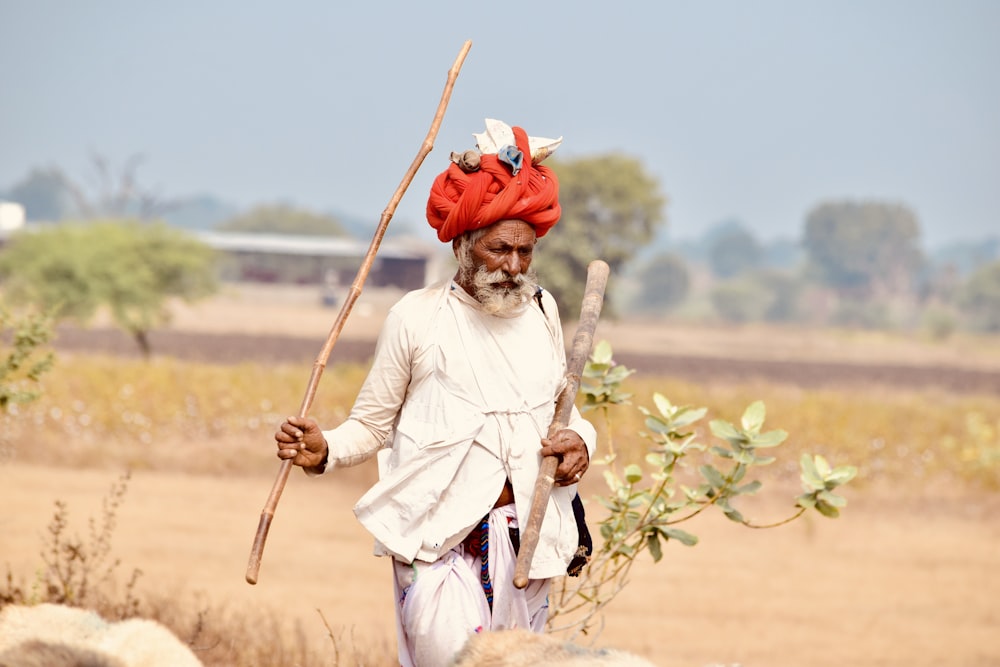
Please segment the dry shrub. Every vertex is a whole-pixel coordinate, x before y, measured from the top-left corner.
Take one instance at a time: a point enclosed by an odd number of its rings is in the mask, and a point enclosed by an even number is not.
[[[217,365],[164,358],[145,361],[95,355],[60,357],[51,374],[45,379],[40,400],[0,415],[0,446],[21,462],[67,466],[232,474],[272,471],[275,458],[260,455],[264,448],[273,446],[273,433],[283,419],[299,410],[310,368],[299,365],[267,365],[261,364]],[[345,418],[365,372],[361,366],[347,365],[329,369],[310,414],[323,423],[337,423]],[[206,457],[198,455],[206,442],[232,456]]]
[[[257,608],[214,606],[207,601],[178,601],[175,597],[146,599],[147,617],[155,619],[169,627],[189,645],[206,667],[266,667],[274,665],[294,665],[300,667],[353,667],[366,665],[374,667],[394,665],[396,658],[395,646],[357,638],[349,628],[328,626],[318,610],[316,623],[307,628],[300,622],[290,622],[275,610],[265,607]]]
[[[330,627],[319,612],[316,627],[325,629],[308,631],[300,622],[289,622],[277,612],[265,607],[235,609],[217,605],[195,596],[143,594],[138,585],[142,572],[133,570],[123,585],[119,574],[123,564],[111,551],[112,536],[117,523],[117,514],[125,499],[130,475],[126,473],[113,483],[102,504],[101,516],[89,518],[86,537],[80,537],[71,526],[70,509],[66,503],[57,500],[40,552],[41,565],[31,581],[18,580],[8,566],[5,581],[0,586],[0,608],[8,604],[29,605],[50,602],[93,610],[105,619],[147,618],[158,621],[189,646],[206,667],[269,667],[275,665],[294,665],[298,667],[375,666],[395,664],[395,646],[358,640],[349,629]]]
[[[24,462],[84,467],[148,469],[197,473],[273,473],[276,459],[271,454],[274,430],[283,418],[298,411],[310,370],[304,365],[257,364],[221,365],[158,358],[149,362],[114,357],[73,355],[58,358],[55,368],[44,378],[42,398],[29,405],[18,405],[0,417],[0,452]],[[759,399],[767,404],[769,417],[791,434],[783,449],[788,466],[775,466],[768,474],[796,479],[798,455],[807,450],[837,463],[849,461],[860,468],[857,484],[877,479],[899,481],[944,476],[1000,489],[1000,424],[993,415],[1000,415],[1000,396],[960,395],[937,390],[870,387],[811,389],[759,381],[743,383],[696,383],[646,375],[640,367],[629,382],[633,405],[649,405],[656,391],[678,404],[706,406],[710,415],[738,415],[747,404]],[[326,369],[310,414],[325,426],[344,420],[368,369],[360,364],[343,364]],[[639,410],[617,410],[611,428],[622,455],[642,459],[646,442],[634,436],[643,427]],[[204,457],[198,454],[207,442],[231,456]],[[374,466],[365,466],[357,472],[362,481],[375,479]]]

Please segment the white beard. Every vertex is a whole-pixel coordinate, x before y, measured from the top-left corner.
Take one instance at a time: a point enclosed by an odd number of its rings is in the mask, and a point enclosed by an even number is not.
[[[512,276],[502,269],[490,272],[483,265],[474,270],[470,258],[459,252],[459,277],[462,282],[471,282],[474,296],[488,314],[501,316],[510,315],[537,292],[537,278],[534,271]],[[516,285],[512,288],[498,287],[496,283],[512,282]]]

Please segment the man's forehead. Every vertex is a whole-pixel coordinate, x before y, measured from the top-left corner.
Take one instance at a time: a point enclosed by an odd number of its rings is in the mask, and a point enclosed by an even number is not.
[[[533,226],[521,220],[515,219],[499,220],[485,229],[481,240],[484,242],[499,241],[508,242],[513,244],[528,243],[533,244],[536,240],[536,233]]]

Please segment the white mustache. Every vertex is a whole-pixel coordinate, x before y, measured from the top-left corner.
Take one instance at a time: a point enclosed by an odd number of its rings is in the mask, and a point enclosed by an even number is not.
[[[484,270],[477,274],[477,284],[481,279],[483,285],[491,285],[503,282],[510,282],[519,287],[525,283],[526,279],[523,274],[511,275],[502,269],[498,269],[489,273]]]
[[[484,267],[480,267],[473,276],[473,285],[476,297],[488,313],[499,314],[511,312],[525,301],[530,298],[535,289],[536,282],[532,273],[512,275],[502,269],[487,271]],[[506,281],[509,285],[499,286]]]

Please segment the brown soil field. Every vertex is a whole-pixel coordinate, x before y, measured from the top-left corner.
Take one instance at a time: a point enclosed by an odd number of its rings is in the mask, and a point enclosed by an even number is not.
[[[875,332],[821,332],[802,328],[749,325],[713,327],[651,321],[619,321],[606,319],[600,323],[594,340],[605,339],[612,343],[617,361],[650,375],[659,374],[697,381],[734,381],[765,380],[810,387],[858,384],[915,388],[937,387],[947,391],[1000,394],[1000,339],[954,337],[945,343]],[[194,305],[175,304],[170,328],[152,332],[150,338],[155,354],[221,363],[248,361],[275,362],[311,362],[321,350],[338,311],[321,305],[315,288],[270,286],[232,287],[212,300]],[[329,362],[369,360],[386,310],[402,293],[384,289],[361,293],[333,349]],[[99,321],[95,327],[84,329],[68,327],[60,330],[55,344],[59,350],[104,352],[136,356],[139,349],[124,333]],[[567,342],[573,336],[572,322],[567,323]]]
[[[718,517],[706,517],[686,527],[701,538],[697,547],[668,546],[662,562],[640,561],[625,592],[608,607],[605,627],[596,642],[633,651],[664,667],[701,667],[719,664],[748,667],[937,666],[987,667],[1000,665],[1000,542],[1000,496],[938,489],[918,498],[898,498],[890,488],[849,494],[850,503],[841,519],[810,518],[772,530],[750,531]],[[283,617],[300,619],[316,647],[329,640],[318,610],[332,626],[362,642],[395,642],[388,563],[371,555],[371,541],[349,510],[364,489],[349,478],[335,476],[312,480],[296,473],[288,482],[269,536],[256,586],[244,582],[249,550],[272,478],[220,478],[139,471],[133,475],[115,534],[114,551],[126,570],[142,569],[141,587],[174,597],[272,609]],[[99,513],[101,499],[118,474],[111,471],[55,469],[11,464],[0,467],[0,500],[8,510],[0,521],[0,555],[18,573],[29,573],[39,566],[40,545],[56,499],[68,502],[74,526]],[[746,513],[762,520],[786,516],[787,504],[769,502]]]
[[[941,666],[1000,666],[1000,495],[942,480],[905,491],[873,484],[844,492],[851,500],[842,517],[833,521],[816,515],[773,530],[749,530],[709,514],[684,527],[701,538],[694,548],[669,544],[659,565],[645,559],[633,570],[631,583],[607,609],[606,626],[595,642],[633,651],[664,667],[740,665],[744,667]],[[316,645],[329,640],[320,616],[360,641],[395,643],[388,563],[371,555],[371,541],[350,510],[364,489],[359,476],[346,472],[314,480],[295,472],[287,485],[270,533],[257,586],[244,582],[247,556],[273,476],[205,476],[136,470],[119,515],[113,550],[126,569],[142,569],[141,585],[151,591],[265,609],[302,622]],[[927,383],[964,391],[1000,392],[1000,344],[956,339],[947,345],[875,335],[833,334],[748,327],[727,330],[646,323],[605,322],[598,333],[614,344],[617,359],[631,365],[663,363],[664,372],[678,372],[689,362],[691,377],[779,378],[804,385],[859,382],[911,386]],[[173,329],[152,336],[156,352],[216,360],[313,359],[337,311],[320,306],[309,292],[277,289],[231,292],[198,306],[176,307]],[[9,462],[0,466],[0,563],[28,576],[40,564],[39,549],[56,500],[67,502],[75,525],[100,514],[101,500],[120,472],[45,467]],[[361,297],[331,360],[365,359],[392,293]],[[56,346],[63,351],[101,350],[135,354],[129,340],[100,327],[93,330],[62,329]],[[786,517],[797,488],[769,490],[742,510],[762,522]],[[581,486],[585,500],[602,491],[596,475]]]

